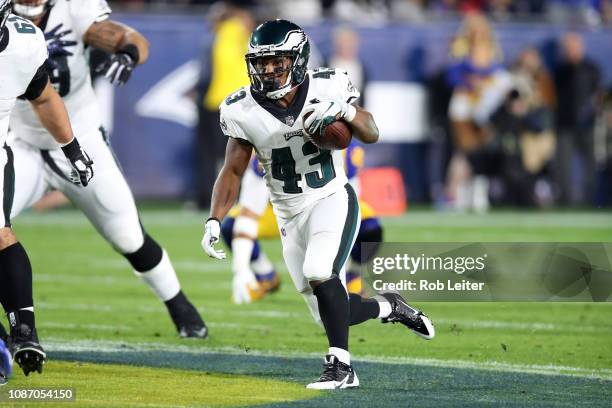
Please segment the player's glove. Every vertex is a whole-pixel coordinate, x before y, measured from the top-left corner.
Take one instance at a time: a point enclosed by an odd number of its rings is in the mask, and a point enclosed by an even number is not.
[[[322,136],[327,126],[336,120],[343,119],[349,122],[353,120],[356,114],[356,108],[348,103],[340,99],[335,98],[320,101],[314,100],[304,108],[304,113],[302,117],[303,121],[303,126],[308,134],[313,135],[317,134]],[[308,112],[312,113],[306,118]]]
[[[83,186],[87,186],[94,174],[93,167],[93,162],[88,155],[82,148],[76,138],[75,136],[71,142],[61,147],[65,155],[71,163],[73,170],[70,176],[71,181],[76,184],[80,184]]]
[[[218,250],[214,248],[214,245],[219,242],[220,232],[221,227],[219,219],[214,218],[209,218],[206,222],[204,228],[204,234],[203,238],[201,242],[202,247],[207,254],[211,257],[218,259],[225,259],[226,255],[224,251],[220,249]]]
[[[72,56],[73,52],[67,49],[67,47],[74,47],[78,42],[71,40],[65,40],[62,38],[73,32],[69,28],[68,30],[60,31],[63,25],[60,23],[51,30],[44,34],[47,45],[48,53],[50,60],[57,57],[68,56]]]
[[[111,84],[116,85],[123,85],[128,81],[139,59],[138,49],[134,45],[128,44],[128,45],[112,56],[107,60],[98,66],[95,71],[97,73],[103,73],[105,78],[108,78]]]

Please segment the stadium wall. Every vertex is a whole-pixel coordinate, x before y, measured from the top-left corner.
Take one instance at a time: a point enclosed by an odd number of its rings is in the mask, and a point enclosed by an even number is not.
[[[189,198],[193,183],[193,160],[194,128],[197,118],[192,92],[198,77],[200,53],[204,45],[212,40],[212,35],[203,16],[140,15],[117,13],[114,18],[138,29],[147,37],[151,45],[150,60],[139,68],[126,87],[114,88],[100,80],[97,85],[105,113],[105,125],[111,130],[113,146],[136,196],[140,198]],[[381,130],[381,143],[368,148],[366,166],[394,165],[402,170],[411,202],[425,201],[428,194],[428,143],[430,126],[426,110],[426,93],[423,83],[428,76],[443,68],[446,62],[449,41],[458,27],[459,22],[437,22],[420,25],[391,24],[380,27],[356,27],[361,36],[361,56],[368,74],[366,107],[374,112]],[[556,40],[564,30],[560,27],[542,24],[508,24],[495,25],[495,29],[507,62],[512,62],[521,50],[529,46],[536,46],[541,50],[547,63],[552,65],[557,57]],[[584,32],[587,54],[599,63],[607,86],[612,85],[612,29]],[[305,27],[324,58],[331,52],[332,23]]]

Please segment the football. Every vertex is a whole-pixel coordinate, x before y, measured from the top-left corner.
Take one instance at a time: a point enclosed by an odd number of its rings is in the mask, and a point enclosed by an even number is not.
[[[347,148],[351,142],[352,138],[352,133],[350,128],[344,120],[336,120],[326,127],[323,135],[312,135],[308,134],[309,139],[319,148],[329,150],[342,150]],[[304,120],[312,113],[309,112],[304,115]]]

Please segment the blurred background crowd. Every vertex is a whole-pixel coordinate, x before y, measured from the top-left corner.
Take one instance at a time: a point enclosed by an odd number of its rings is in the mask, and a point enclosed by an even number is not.
[[[537,19],[560,23],[577,22],[593,25],[612,23],[612,0],[237,0],[232,3],[245,7],[266,7],[278,9],[281,14],[286,13],[299,15],[302,20],[330,17],[355,21],[392,20],[400,20],[416,22],[436,18],[446,18],[462,14],[477,12],[485,14],[495,21],[505,21],[518,18],[525,19]],[[210,6],[218,0],[113,0],[111,4],[124,6],[133,9],[142,9],[150,7],[164,8],[192,6]]]
[[[604,207],[612,205],[612,76],[612,61],[601,54],[612,46],[612,32],[605,25],[612,22],[612,0],[490,0],[435,0],[354,0],[238,1],[221,3],[202,0],[125,0],[110,2],[116,10],[127,11],[127,15],[186,10],[204,16],[208,33],[199,43],[197,83],[192,94],[197,108],[197,117],[193,182],[182,198],[190,198],[200,207],[208,206],[214,177],[222,161],[225,141],[218,128],[218,106],[227,94],[248,83],[243,57],[250,32],[260,20],[280,16],[304,24],[315,45],[311,64],[344,68],[362,93],[361,104],[372,111],[382,126],[382,146],[367,147],[366,167],[386,166],[392,149],[402,152],[399,166],[410,202],[433,203],[437,208],[484,212],[492,205],[535,207],[566,206]],[[403,41],[393,33],[402,33],[400,38],[417,38],[408,50],[399,50]],[[393,137],[403,131],[419,137]],[[385,49],[370,45],[384,42]],[[411,147],[397,150],[398,143]],[[438,31],[450,33],[436,37]]]

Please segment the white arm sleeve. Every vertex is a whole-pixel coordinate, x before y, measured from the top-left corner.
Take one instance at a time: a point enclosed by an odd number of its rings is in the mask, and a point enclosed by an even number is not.
[[[81,39],[91,26],[95,23],[107,20],[112,11],[106,0],[80,0],[70,2],[70,10],[73,26],[78,37]]]

